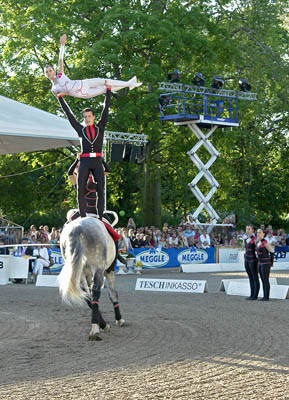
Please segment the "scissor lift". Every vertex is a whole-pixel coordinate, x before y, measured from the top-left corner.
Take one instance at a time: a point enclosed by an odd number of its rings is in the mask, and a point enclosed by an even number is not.
[[[238,119],[238,99],[252,100],[256,100],[256,93],[246,92],[239,92],[231,90],[218,89],[173,83],[161,82],[159,85],[159,90],[167,92],[160,95],[160,119],[164,121],[172,121],[176,125],[187,125],[197,138],[199,140],[192,149],[186,153],[199,170],[199,172],[196,176],[188,185],[199,202],[199,205],[193,214],[189,215],[190,220],[200,226],[202,225],[198,218],[202,210],[206,210],[212,221],[211,224],[211,230],[217,223],[219,216],[210,203],[212,197],[220,185],[209,170],[209,169],[220,154],[213,145],[209,139],[218,127],[234,127],[239,126]],[[211,187],[211,188],[206,196],[198,187],[197,184],[204,176]],[[205,164],[201,160],[196,153],[203,146],[208,151],[211,157]]]

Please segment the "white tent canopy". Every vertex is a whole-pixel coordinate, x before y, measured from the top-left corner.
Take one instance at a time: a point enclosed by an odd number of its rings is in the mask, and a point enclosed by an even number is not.
[[[27,152],[42,150],[79,145],[79,139],[76,133],[67,120],[52,114],[10,99],[0,95],[0,154]]]

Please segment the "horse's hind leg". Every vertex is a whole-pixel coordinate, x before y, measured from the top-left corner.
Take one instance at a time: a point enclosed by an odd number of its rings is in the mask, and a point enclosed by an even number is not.
[[[92,314],[91,319],[92,327],[91,331],[89,335],[89,340],[94,340],[98,341],[102,339],[100,335],[100,328],[101,328],[107,331],[109,329],[99,310],[99,300],[101,293],[101,287],[103,283],[103,270],[97,270],[94,275],[93,279],[92,294],[91,306]]]
[[[104,274],[107,279],[108,283],[109,291],[109,297],[114,307],[115,317],[116,321],[116,325],[120,327],[124,325],[125,321],[121,316],[118,300],[118,294],[116,290],[115,289],[115,277],[114,272],[115,271],[111,270],[109,271],[105,271]]]

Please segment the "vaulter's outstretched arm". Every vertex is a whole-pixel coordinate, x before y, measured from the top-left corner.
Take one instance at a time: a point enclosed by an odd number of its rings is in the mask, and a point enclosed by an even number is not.
[[[63,98],[62,96],[57,96],[60,104],[70,123],[73,128],[74,128],[80,137],[81,133],[83,126],[77,120],[66,102]]]
[[[109,109],[111,97],[111,88],[106,85],[107,87],[105,102],[104,107],[102,111],[101,117],[98,123],[98,125],[103,127],[103,129],[104,129],[108,119]]]
[[[64,73],[64,51],[65,43],[68,35],[64,34],[60,37],[60,49],[58,63],[58,72],[63,73]]]

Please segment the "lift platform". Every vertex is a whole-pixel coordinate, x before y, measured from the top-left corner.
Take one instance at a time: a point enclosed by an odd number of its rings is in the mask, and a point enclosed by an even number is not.
[[[211,228],[218,223],[219,216],[210,203],[210,200],[220,185],[209,170],[209,169],[220,155],[209,139],[217,128],[235,127],[239,127],[238,116],[238,102],[240,99],[245,100],[256,100],[257,96],[256,93],[246,92],[240,92],[232,90],[210,88],[176,83],[161,82],[159,85],[159,90],[164,91],[160,96],[159,100],[160,106],[160,120],[165,121],[172,121],[176,125],[186,125],[193,133],[197,137],[198,141],[192,149],[186,153],[199,170],[199,172],[196,176],[188,185],[192,192],[199,202],[199,205],[193,214],[189,215],[190,221],[196,223],[197,226],[202,225],[198,218],[204,208],[212,221]],[[204,164],[196,153],[203,145],[210,155],[210,159]],[[202,193],[196,184],[204,177],[211,187],[207,194]]]

